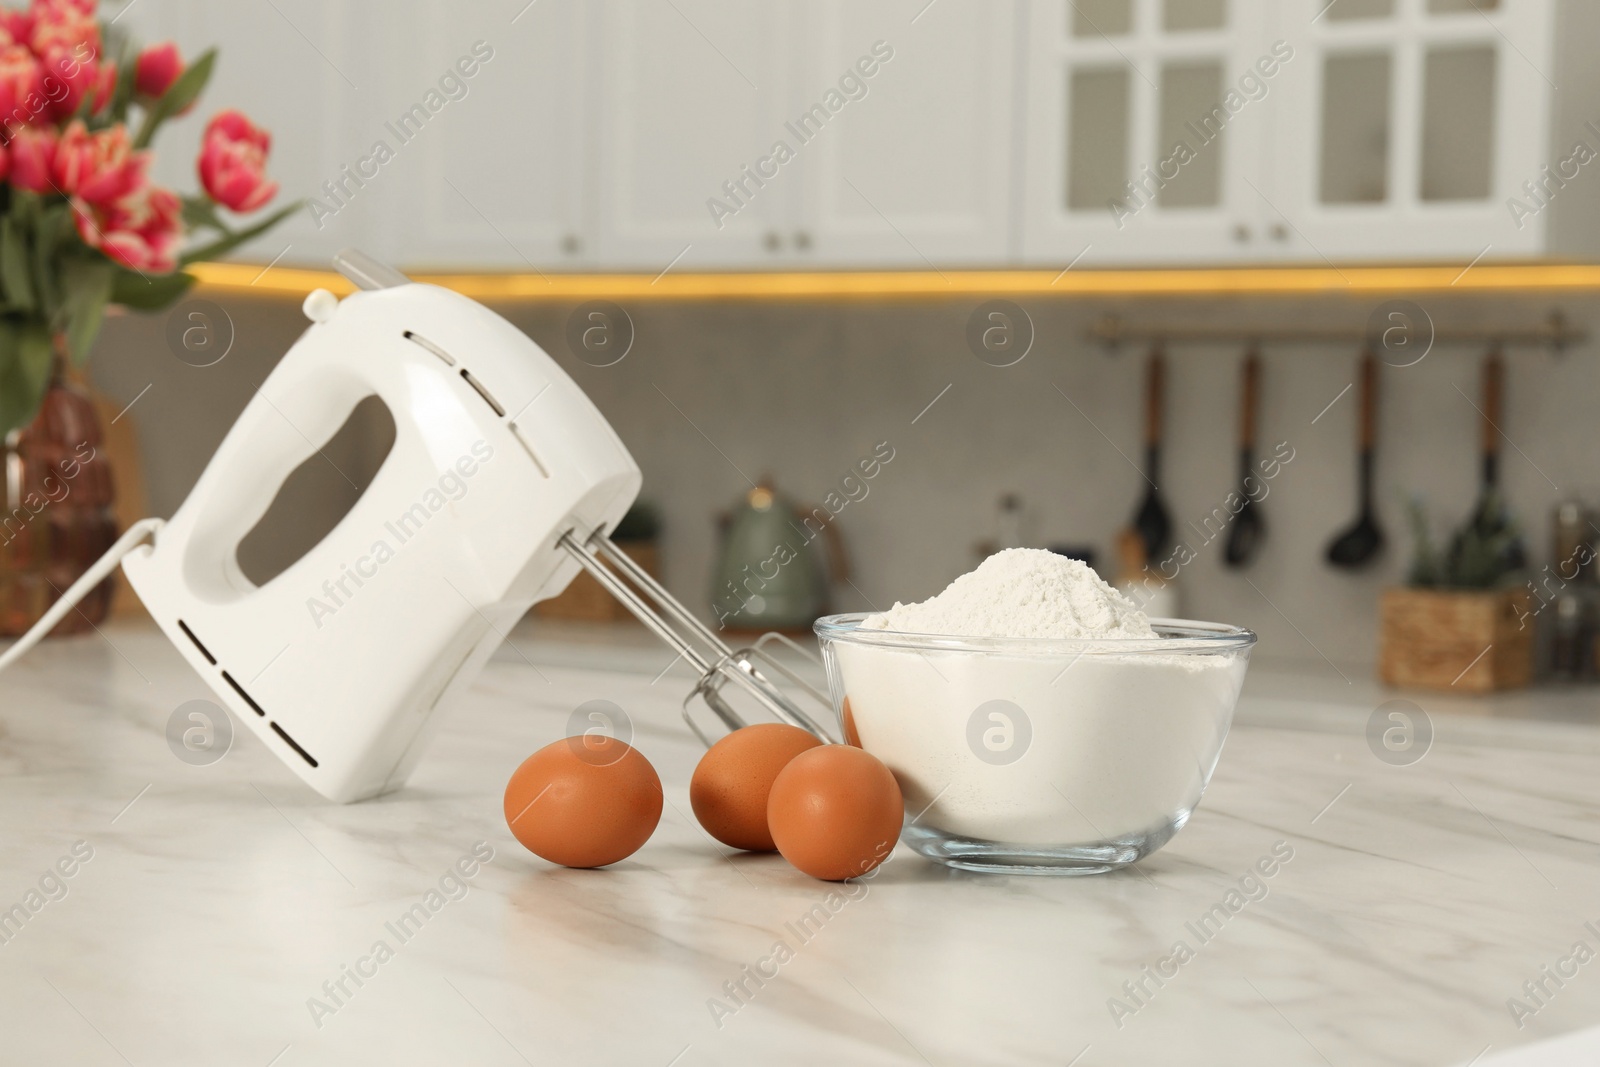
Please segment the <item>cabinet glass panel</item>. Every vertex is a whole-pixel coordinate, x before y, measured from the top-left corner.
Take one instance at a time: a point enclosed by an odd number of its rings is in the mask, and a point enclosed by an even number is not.
[[[1133,0],[1067,0],[1071,11],[1072,34],[1076,37],[1091,37],[1125,35],[1132,31],[1133,23]]]
[[[1428,0],[1427,10],[1430,14],[1447,13],[1467,13],[1477,11],[1490,11],[1500,8],[1499,0]]]
[[[1482,199],[1490,196],[1493,141],[1497,51],[1490,45],[1475,46],[1430,49],[1426,54],[1424,74],[1420,195],[1424,201]]]
[[[1168,63],[1161,72],[1159,134],[1156,169],[1166,184],[1158,189],[1157,200],[1162,207],[1206,207],[1220,204],[1221,186],[1222,134],[1229,115],[1221,105],[1223,94],[1223,73],[1220,61]]]
[[[1324,63],[1321,117],[1320,198],[1323,203],[1376,203],[1387,199],[1391,81],[1391,59],[1387,53],[1329,54]]]
[[[1227,0],[1165,0],[1163,7],[1163,29],[1168,32],[1178,32],[1219,29],[1225,25]]]
[[[1111,68],[1083,68],[1072,71],[1069,79],[1067,171],[1068,175],[1067,206],[1069,210],[1104,209],[1110,201],[1122,195],[1128,176],[1128,132],[1130,124],[1130,76],[1126,67]]]
[[[1394,0],[1334,0],[1324,9],[1326,18],[1333,21],[1349,21],[1392,17],[1394,13]]]

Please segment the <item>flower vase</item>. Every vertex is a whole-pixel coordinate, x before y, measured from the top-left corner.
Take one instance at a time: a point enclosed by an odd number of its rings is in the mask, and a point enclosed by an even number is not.
[[[103,430],[92,398],[70,372],[62,339],[57,339],[50,380],[38,414],[29,425],[7,436],[4,447],[0,523],[0,636],[15,637],[27,631],[114,543],[119,533],[113,507],[115,496],[110,464],[103,450]],[[115,581],[108,579],[92,592],[51,631],[54,635],[81,633],[98,626],[109,614]]]

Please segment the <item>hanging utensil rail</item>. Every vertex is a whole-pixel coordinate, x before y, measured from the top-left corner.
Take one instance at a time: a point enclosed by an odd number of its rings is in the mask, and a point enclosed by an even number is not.
[[[1114,352],[1125,344],[1213,344],[1221,346],[1252,343],[1267,344],[1377,344],[1380,340],[1367,327],[1269,327],[1217,326],[1194,324],[1131,324],[1119,316],[1108,315],[1098,319],[1088,332],[1088,337]],[[1498,327],[1436,328],[1431,336],[1433,345],[1450,344],[1484,345],[1498,343],[1506,347],[1543,347],[1557,354],[1589,340],[1588,331],[1570,325],[1561,311],[1553,311],[1542,324]]]

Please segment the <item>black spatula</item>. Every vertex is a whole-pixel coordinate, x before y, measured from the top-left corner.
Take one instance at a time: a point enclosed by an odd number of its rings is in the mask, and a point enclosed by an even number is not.
[[[1159,343],[1152,350],[1147,364],[1145,418],[1146,477],[1147,490],[1133,521],[1133,527],[1144,542],[1147,560],[1154,561],[1163,557],[1171,532],[1171,519],[1159,491],[1164,383],[1164,353]]]
[[[1498,564],[1509,571],[1519,569],[1526,564],[1526,550],[1498,487],[1499,445],[1504,372],[1500,346],[1496,343],[1484,358],[1482,373],[1482,398],[1480,412],[1482,427],[1482,448],[1480,494],[1471,516],[1452,541],[1451,556],[1460,563],[1486,545],[1496,555]]]
[[[1359,470],[1360,512],[1355,523],[1335,538],[1327,547],[1326,558],[1333,565],[1351,569],[1360,568],[1376,557],[1385,544],[1385,534],[1375,519],[1373,499],[1375,427],[1377,395],[1377,360],[1370,347],[1364,351],[1360,367]]]
[[[1239,453],[1242,505],[1232,521],[1224,551],[1224,561],[1230,567],[1239,568],[1248,564],[1255,556],[1265,535],[1265,524],[1258,502],[1250,496],[1249,481],[1253,474],[1255,433],[1259,391],[1260,361],[1258,351],[1253,346],[1246,355],[1241,368],[1240,449]]]

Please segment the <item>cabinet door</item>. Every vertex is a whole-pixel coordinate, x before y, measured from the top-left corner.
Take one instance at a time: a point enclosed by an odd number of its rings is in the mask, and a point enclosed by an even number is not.
[[[803,59],[787,127],[798,154],[790,168],[801,178],[800,224],[791,236],[794,258],[805,265],[891,265],[925,269],[932,264],[995,263],[1008,258],[1013,152],[1013,105],[1017,80],[1015,5],[1007,0],[900,0],[866,4],[841,0],[804,5]]]
[[[1033,262],[1071,261],[1083,254],[1085,264],[1214,261],[1258,256],[1263,241],[1255,201],[1262,176],[1263,132],[1285,68],[1285,49],[1268,35],[1265,0],[1041,0],[1031,7],[1022,243],[1025,258]]]
[[[389,113],[375,134],[395,150],[375,184],[392,181],[398,196],[392,238],[399,246],[394,258],[409,265],[524,271],[558,270],[581,262],[591,218],[586,134],[593,122],[588,62],[590,7],[579,0],[482,0],[462,5],[406,0],[402,22],[410,28],[398,50],[388,91]]]
[[[191,0],[129,6],[116,24],[142,43],[174,39],[187,60],[214,45],[220,54],[209,87],[195,111],[168,124],[156,140],[155,180],[188,194],[199,190],[195,167],[200,135],[210,116],[225,108],[238,108],[273,134],[268,172],[283,188],[274,205],[317,197],[332,210],[316,219],[310,210],[297,213],[229,258],[326,267],[333,252],[350,245],[370,246],[380,232],[378,199],[350,186],[353,195],[336,201],[325,193],[323,184],[340,179],[343,165],[354,162],[376,116],[371,89],[382,80],[382,53],[371,42],[366,21],[382,25],[378,7],[310,0],[278,0],[273,4],[220,4]]]
[[[1543,246],[1542,218],[1519,220],[1510,209],[1509,198],[1529,200],[1522,183],[1542,180],[1550,109],[1551,4],[1543,0],[1337,0],[1295,0],[1284,10],[1285,21],[1303,26],[1296,47],[1306,53],[1291,64],[1280,126],[1282,171],[1274,182],[1274,204],[1293,225],[1288,251],[1301,259],[1499,257],[1534,254]]]
[[[601,115],[593,130],[597,139],[599,199],[596,257],[601,265],[654,272],[776,264],[791,224],[794,193],[773,156],[775,143],[788,137],[783,125],[789,101],[789,4],[751,4],[728,0],[607,0],[595,59],[601,82]],[[775,178],[761,178],[757,170],[780,169]]]

